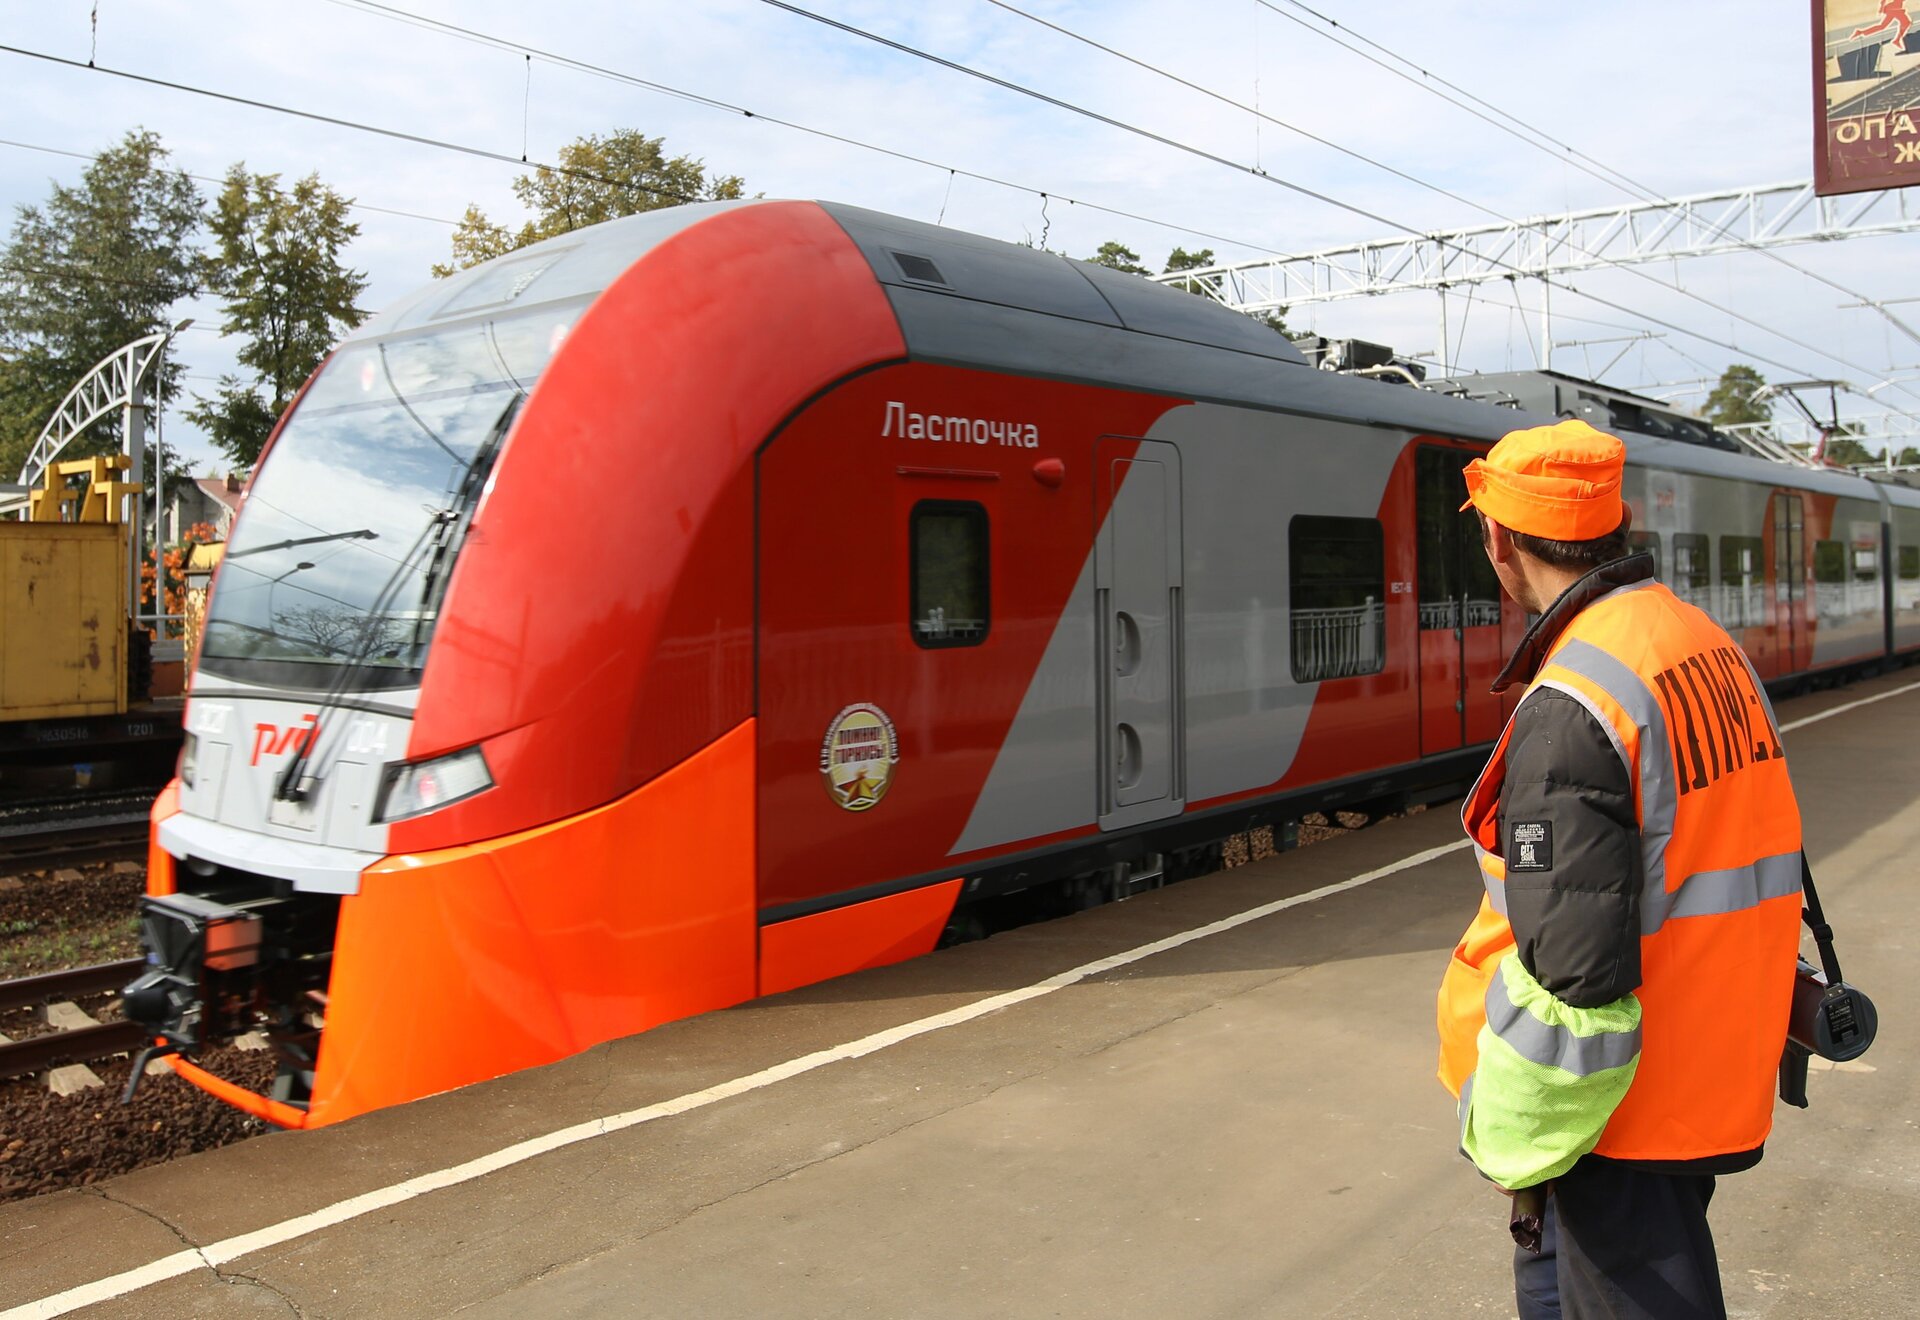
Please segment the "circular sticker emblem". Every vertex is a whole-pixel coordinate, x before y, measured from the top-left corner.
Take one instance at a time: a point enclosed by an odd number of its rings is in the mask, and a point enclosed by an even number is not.
[[[892,721],[881,709],[865,702],[845,706],[830,723],[821,747],[820,768],[829,795],[837,805],[848,811],[865,811],[877,805],[889,787],[899,755],[898,741]]]

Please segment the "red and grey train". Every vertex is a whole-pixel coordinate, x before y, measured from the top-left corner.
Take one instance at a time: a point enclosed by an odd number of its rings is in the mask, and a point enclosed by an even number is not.
[[[926,952],[970,913],[1021,891],[1113,896],[1195,865],[1229,833],[1469,780],[1512,705],[1487,687],[1527,622],[1488,572],[1461,503],[1461,465],[1530,414],[1311,368],[1284,336],[1208,301],[1093,265],[841,205],[767,201],[682,207],[608,223],[516,252],[425,288],[345,340],[279,425],[220,568],[192,683],[181,772],[156,805],[143,921],[150,966],[127,997],[193,1082],[277,1124],[313,1127],[556,1058],[678,1018]],[[1725,622],[1772,681],[1920,652],[1920,493],[1631,433],[1627,498],[1665,579]],[[256,1029],[269,1035],[281,1065],[270,1095],[249,1092],[192,1060],[206,1047]]]

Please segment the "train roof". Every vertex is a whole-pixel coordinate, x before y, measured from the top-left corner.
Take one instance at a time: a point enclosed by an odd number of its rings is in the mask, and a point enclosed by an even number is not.
[[[910,357],[935,362],[1489,441],[1517,427],[1550,423],[1554,415],[1315,369],[1285,336],[1212,300],[1058,254],[835,202],[799,203],[755,199],[682,205],[621,218],[546,240],[430,283],[362,324],[347,340],[378,338],[568,300],[590,301],[652,249],[723,211],[817,204],[861,250],[896,313]],[[1760,458],[1621,431],[1634,460],[1658,467],[1801,487],[1866,498],[1887,490],[1897,505],[1920,505],[1920,494],[1839,472],[1789,469]]]

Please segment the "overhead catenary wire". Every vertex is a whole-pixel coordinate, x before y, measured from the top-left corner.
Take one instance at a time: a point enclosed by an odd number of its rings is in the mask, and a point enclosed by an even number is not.
[[[784,0],[760,0],[763,4],[987,83],[1155,143],[1287,189],[1394,230],[1447,246],[1460,247],[1446,238],[1229,157],[1036,89]],[[1804,372],[1805,368],[1736,345],[1699,331],[1495,258],[1481,257],[1520,276],[1538,280],[1544,288],[1558,288],[1679,333],[1759,360],[1785,371]],[[1857,372],[1862,368],[1829,350],[1685,290],[1676,289],[1631,268],[1620,268],[1649,279],[1659,287],[1676,292],[1767,332],[1788,343]],[[1907,393],[1920,400],[1920,393],[1908,388]]]
[[[1419,73],[1419,79],[1281,9],[1269,0],[1256,0],[1263,8],[1362,58],[1556,159],[1564,155],[1567,163],[1598,180],[1645,201],[1665,201],[1665,194],[1559,139],[1392,50],[1298,0],[1284,0],[1289,5]],[[1803,266],[1775,250],[1758,245],[1705,217],[1696,217],[1708,231],[1846,295],[1877,311],[1888,324],[1920,343],[1920,333],[1887,310],[1886,306],[1831,278]],[[1439,90],[1443,86],[1490,112],[1495,118]]]
[[[1360,153],[1271,115],[1263,113],[1256,105],[1248,105],[1225,94],[1098,41],[1063,25],[1034,14],[1006,0],[985,0],[988,4],[1165,79],[1241,111],[1253,114],[1256,118],[1290,131],[1360,162],[1458,202],[1506,224],[1519,227],[1522,222],[1497,210],[1386,163]],[[1619,261],[1598,258],[1608,266],[1680,295],[1723,314],[1758,328],[1778,333],[1772,326],[1686,288],[1681,284],[1677,272],[1671,284],[1649,272]],[[1861,367],[1845,357],[1831,353],[1782,333],[1780,337],[1810,351],[1822,353],[1854,371],[1862,371]],[[1758,249],[1793,269],[1814,278],[1819,278],[1832,287],[1846,291],[1842,286],[1806,271],[1769,250]],[[1730,238],[1752,248],[1728,229],[1706,220],[1707,226],[1720,236]],[[1620,178],[1628,185],[1646,191],[1657,200],[1657,195],[1622,174]],[[1263,7],[1279,13],[1268,0],[1258,0]],[[1591,256],[1598,255],[1573,245],[1573,250]],[[1891,314],[1887,314],[1890,321],[1900,324]],[[1289,15],[1281,14],[1291,21],[1300,22]],[[790,6],[779,4],[783,9]],[[1913,396],[1920,399],[1919,392]]]
[[[1056,197],[1070,204],[1151,224],[1219,242],[1230,243],[1257,251],[1272,253],[1276,251],[1264,245],[1210,233],[1193,227],[1142,215],[1076,198],[1062,197],[1058,194],[975,171],[965,170],[842,135],[783,120],[774,116],[758,115],[744,108],[669,86],[616,71],[589,65],[584,62],[527,47],[520,43],[507,42],[481,34],[474,34],[470,29],[465,31],[469,39],[476,39],[484,43],[529,54],[529,58],[538,57],[651,89],[660,93],[702,103],[750,118],[762,118],[785,127],[930,167],[947,171],[950,177],[961,174],[1015,190],[1024,191],[1038,197]],[[361,122],[253,99],[124,71],[92,66],[94,71],[198,95],[210,96],[233,103],[249,105],[267,111],[282,113],[416,143],[514,164],[532,163],[519,161],[505,154],[461,143],[447,141]],[[1693,338],[1739,353],[1738,347],[1727,342],[1585,291],[1570,285],[1561,285],[1563,289],[1588,300],[1614,309],[1628,315],[1636,316]],[[1345,210],[1362,215],[1379,223],[1415,232],[1411,227],[1396,224],[1386,218],[1284,179],[1277,179],[1256,170],[1249,172]],[[381,12],[402,21],[459,34],[458,26],[419,18],[391,6],[376,4],[369,0],[333,0],[334,3],[348,4],[355,8]],[[1238,163],[1222,157],[1212,157],[1211,153],[1202,153],[1197,149],[1157,135],[1150,135],[1178,149],[1194,151],[1236,169],[1247,169]],[[0,47],[0,50],[81,68],[76,62],[13,47]],[[617,185],[625,181],[603,179],[591,172],[563,166],[544,166],[559,173],[572,173],[606,183]],[[1788,335],[1780,336],[1806,350],[1837,360],[1852,369],[1857,370],[1852,364],[1813,345],[1807,344]],[[1799,371],[1800,368],[1762,354],[1750,353],[1752,357],[1789,371]],[[683,201],[690,199],[663,189],[649,188],[643,185],[633,185],[641,190]],[[1054,98],[1046,98],[1043,94],[1037,94],[1077,113],[1093,113]],[[792,5],[781,5],[781,7],[796,13],[819,20],[819,16],[811,14]],[[951,65],[952,61],[946,61],[903,47],[910,53]],[[1036,94],[1013,84],[1006,84],[1004,80],[994,80],[1026,94]],[[1130,131],[1142,131],[1116,121],[1109,121]],[[954,64],[957,69],[979,76],[976,72]],[[860,31],[843,24],[834,24],[856,32]],[[1543,278],[1542,283],[1550,285],[1554,282]],[[1772,327],[1761,326],[1771,331]],[[767,0],[774,4],[778,0]]]
[[[611,179],[577,167],[524,162],[509,154],[486,148],[303,109],[98,64],[90,65],[52,54],[0,43],[0,52],[141,84],[170,90],[343,128],[435,149],[445,150],[516,166],[531,164],[558,174],[582,178],[609,186],[626,186],[638,191],[684,203],[701,199],[674,190]],[[1100,120],[1130,133],[1134,133],[1283,187],[1397,230],[1415,234],[1419,231],[1351,203],[1347,203],[1297,183],[1269,174],[1256,172],[1239,162],[1125,123],[993,76],[979,73],[964,66],[818,15],[778,0],[762,0],[767,3],[897,48],[905,52],[1002,85],[1010,89],[1057,105],[1074,113]],[[1049,193],[1045,190],[1012,183],[976,172],[947,166],[882,147],[874,147],[878,151],[935,168],[952,168],[955,172],[1030,193],[1037,197],[1054,196],[1073,205],[1081,205],[1110,214],[1166,226],[1190,234],[1278,255],[1284,255],[1261,245],[1247,244],[1185,226],[1173,225],[1097,204]],[[1675,331],[1734,352],[1742,351],[1725,341],[1593,294],[1583,292],[1571,285],[1561,285],[1568,291],[1628,315],[1637,316]],[[1755,358],[1786,371],[1807,374],[1802,368],[1759,353],[1749,353]],[[823,131],[792,125],[803,131],[848,142],[855,141]],[[616,73],[611,75],[643,85],[647,81]],[[783,123],[768,116],[754,116],[748,111],[738,109],[739,113]],[[354,0],[355,4],[366,5],[370,0]],[[1543,284],[1552,282],[1540,276]],[[1517,274],[1528,274],[1516,267]]]
[[[327,0],[337,6],[367,12],[430,31],[439,31],[479,45],[531,58],[536,57],[567,67],[745,116],[759,118],[801,131],[945,169],[974,177],[984,177],[837,134],[754,113],[731,103],[657,82],[443,20],[426,17],[377,0]],[[1424,232],[1271,175],[1259,168],[1228,160],[1072,104],[934,55],[780,0],[762,0],[770,5],[848,32],[1021,93],[1158,140],[1287,187],[1403,232],[1424,236]],[[1648,273],[1617,263],[1610,264],[1667,291],[1676,293],[1720,313],[1766,331],[1803,350],[1832,360],[1852,371],[1862,370],[1856,364],[1767,324],[1677,285],[1670,285]],[[1252,108],[1082,36],[1048,20],[1037,18],[1001,0],[988,0],[999,7],[1169,78],[1244,111]],[[1342,147],[1271,116],[1261,116],[1268,121],[1346,153],[1360,161],[1388,171],[1507,222],[1514,223],[1500,213],[1409,174]],[[1688,335],[1735,353],[1743,352],[1738,346],[1641,311],[1599,297],[1563,283],[1562,288],[1627,314],[1650,320],[1677,333]],[[1800,366],[1748,350],[1746,354],[1777,368],[1800,374],[1812,374]],[[1274,255],[1283,255],[1270,248],[1186,229],[1186,232]],[[1093,207],[1132,219],[1143,219],[1111,208]],[[1048,190],[1028,188],[1044,202],[1049,198]],[[1554,283],[1545,275],[1538,277],[1544,286]],[[1061,198],[1070,204],[1089,205],[1070,198]],[[1001,186],[1022,187],[995,179]],[[1915,398],[1920,400],[1920,392],[1908,391]],[[1165,226],[1165,222],[1147,221]]]
[[[424,16],[374,0],[325,0],[329,3],[498,50],[528,56],[532,59],[806,135],[1039,198],[1048,196],[1064,203],[1173,232],[1276,256],[1285,255],[1281,250],[1259,242],[1216,233],[1187,224],[1146,215],[980,171],[973,170],[752,109],[745,106],[447,21]]]
[[[989,4],[1242,112],[1253,115],[1257,123],[1271,124],[1344,156],[1503,222],[1512,223],[1510,217],[1460,194],[1267,112],[1141,59],[1003,0],[984,0]],[[1263,173],[1256,155],[1254,173]]]
[[[838,141],[846,142],[876,150],[895,157],[913,160],[923,164],[931,164],[922,158],[914,157],[885,148],[851,139],[843,135],[834,134],[781,120],[771,116],[756,116],[742,108],[720,100],[700,94],[687,92],[682,89],[672,88],[653,80],[640,78],[636,76],[544,50],[464,26],[415,14],[392,5],[382,3],[378,0],[328,0],[328,2],[343,7],[365,11],[428,30],[441,31],[471,42],[506,52],[520,53],[524,55],[535,56],[552,61],[563,66],[576,69],[678,97],[683,99],[745,115],[749,117],[758,117],[806,132],[812,133]],[[782,3],[782,0],[765,0],[765,2],[801,16],[806,17],[885,44],[891,45],[900,50],[969,74],[1003,86],[1044,100],[1079,113],[1087,114],[1125,128],[1129,131],[1141,132],[1184,150],[1190,150],[1255,175],[1306,193],[1319,199],[1372,219],[1379,223],[1411,233],[1421,232],[1403,224],[1399,224],[1356,207],[1322,195],[1288,181],[1275,178],[1257,167],[1249,168],[1239,163],[1212,156],[1211,153],[1200,153],[1198,149],[1177,143],[1170,139],[1159,138],[1148,131],[1127,125],[1065,102],[994,77],[930,54],[881,37],[861,29],[818,15],[794,5]],[[1705,297],[1663,282],[1643,272],[1636,271],[1629,267],[1618,267],[1648,281],[1657,287],[1680,294],[1733,318],[1744,320],[1758,328],[1775,334],[1780,338],[1806,351],[1830,358],[1851,370],[1858,371],[1858,366],[1826,351],[1818,346],[1796,338],[1753,318],[1749,318],[1734,310],[1723,306]],[[1678,333],[1694,337],[1736,353],[1741,351],[1738,347],[1727,342],[1638,310],[1615,303],[1578,289],[1570,285],[1561,285],[1565,289],[1578,295],[1614,308],[1626,314],[1637,316],[1652,321]],[[1478,204],[1406,174],[1356,153],[1347,152],[1363,161],[1391,171],[1403,177],[1455,198],[1465,204],[1487,212],[1507,222],[1507,218]],[[1759,353],[1749,352],[1747,356],[1752,356],[1770,365],[1785,370],[1805,374],[1804,368]],[[989,0],[1010,11],[1044,24],[1078,40],[1088,40],[1070,32],[1066,29],[1041,19],[1035,19],[1030,15],[1007,4],[1001,4],[999,0]],[[1248,108],[1235,101],[1188,82],[1188,86],[1206,93],[1244,110]],[[1237,246],[1248,247],[1254,250],[1267,252],[1272,255],[1282,255],[1261,245],[1239,242]],[[1049,195],[1045,190],[1035,189],[1027,189],[1042,199],[1044,211]],[[1294,126],[1268,116],[1268,121],[1304,134],[1304,130],[1299,130]],[[1143,63],[1109,48],[1100,46],[1104,50],[1119,57],[1137,63]],[[1094,208],[1106,210],[1112,213],[1136,219],[1140,218],[1109,208]],[[1200,237],[1208,237],[1220,242],[1235,242],[1217,236],[1201,233]],[[1337,144],[1327,143],[1325,139],[1316,137],[1313,139],[1342,150]],[[1544,276],[1539,276],[1542,283],[1549,285],[1553,282]],[[949,169],[950,178],[954,172],[953,167],[936,165],[935,167]],[[972,177],[983,177],[967,171],[957,171],[961,173],[967,173]],[[1020,186],[1018,185],[1006,185],[1004,180],[992,180],[1007,186]],[[1065,199],[1071,204],[1081,204],[1072,199]],[[941,216],[943,220],[945,207],[943,202]],[[1100,44],[1088,41],[1089,44],[1098,46]],[[1914,393],[1914,397],[1920,398],[1920,393]],[[1164,224],[1164,222],[1149,221],[1147,222]],[[1165,72],[1156,68],[1155,72]],[[1305,134],[1311,138],[1315,135]],[[1190,229],[1186,232],[1197,232]],[[1143,64],[1143,67],[1153,67]]]
[[[402,209],[380,206],[348,198],[345,203],[351,209],[418,220],[457,228],[459,221]],[[88,161],[96,160],[98,154],[53,147],[6,138],[0,138],[1,146]],[[192,180],[210,185],[225,186],[227,179],[222,176],[212,176],[182,170],[177,172]]]
[[[1612,186],[1653,198],[1659,194],[1548,135],[1411,60],[1360,34],[1352,27],[1295,0],[1284,1],[1309,14],[1327,26],[1387,56],[1419,74],[1418,78],[1325,32],[1306,21],[1277,7],[1271,0],[1255,0],[1263,8],[1317,36],[1332,42],[1390,73],[1458,107],[1500,131],[1537,148],[1558,155],[1534,139],[1541,138],[1567,155],[1574,167]],[[1485,108],[1485,113],[1434,89],[1436,82]]]

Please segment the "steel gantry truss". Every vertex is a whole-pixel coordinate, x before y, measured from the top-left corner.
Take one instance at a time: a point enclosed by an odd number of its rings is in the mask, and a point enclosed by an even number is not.
[[[1920,202],[1898,190],[1829,197],[1815,197],[1811,181],[1748,188],[1350,244],[1291,255],[1206,267],[1151,277],[1160,282],[1198,290],[1239,311],[1256,312],[1413,289],[1441,289],[1523,277],[1531,278],[1682,257],[1693,257],[1837,239],[1920,230]]]
[[[46,469],[72,441],[85,433],[93,424],[113,412],[143,407],[141,388],[147,372],[178,327],[152,333],[119,348],[100,362],[70,390],[33,444],[19,475],[19,484],[30,489],[40,483]]]
[[[1827,425],[1801,418],[1777,417],[1769,421],[1718,426],[1717,430],[1743,443],[1750,441],[1779,446],[1793,453],[1808,455],[1822,439],[1850,438],[1858,441],[1871,450],[1885,449],[1894,454],[1906,446],[1920,444],[1920,419],[1901,413],[1865,414],[1840,419],[1836,425]]]

